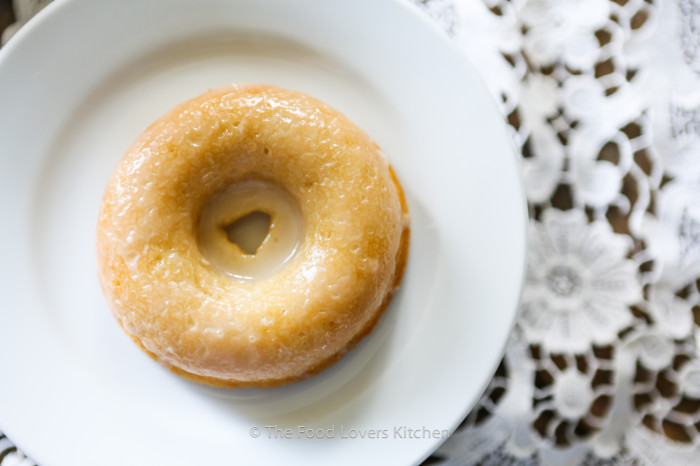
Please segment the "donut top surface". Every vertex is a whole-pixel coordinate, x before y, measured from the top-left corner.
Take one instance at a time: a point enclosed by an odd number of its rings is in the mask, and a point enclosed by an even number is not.
[[[339,112],[305,94],[262,85],[233,85],[215,89],[176,107],[150,126],[127,151],[109,182],[100,209],[97,240],[101,282],[112,311],[127,333],[158,361],[191,378],[227,386],[264,385],[301,378],[342,354],[377,317],[398,285],[404,262],[409,219],[401,189],[379,147],[360,129]],[[256,254],[247,254],[226,239],[225,227],[255,210],[271,215],[270,231]]]

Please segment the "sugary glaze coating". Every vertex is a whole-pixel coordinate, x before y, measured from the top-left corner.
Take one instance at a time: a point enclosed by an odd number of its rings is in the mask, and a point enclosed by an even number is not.
[[[408,252],[409,217],[402,189],[378,146],[345,116],[306,94],[260,85],[231,85],[210,91],[176,107],[149,127],[127,151],[108,183],[99,214],[97,241],[99,277],[109,306],[126,333],[153,358],[176,373],[199,382],[225,387],[274,386],[301,380],[329,366],[372,330],[400,283]],[[293,254],[270,274],[252,279],[237,277],[212,264],[202,247],[210,219],[201,220],[207,209],[231,188],[261,184],[286,193],[295,202],[301,217],[300,240]],[[285,202],[269,201],[274,229],[276,212]],[[264,255],[265,242],[252,260]],[[213,228],[224,229],[223,220]]]

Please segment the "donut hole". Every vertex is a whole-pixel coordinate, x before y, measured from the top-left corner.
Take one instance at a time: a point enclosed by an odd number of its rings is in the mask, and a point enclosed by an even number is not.
[[[251,255],[255,255],[261,245],[269,234],[271,222],[271,216],[267,213],[256,210],[236,220],[232,223],[224,227],[228,241],[236,245],[246,254]]]
[[[297,202],[287,191],[276,185],[264,182],[247,181],[242,183],[236,183],[215,195],[207,202],[198,221],[198,245],[205,262],[222,273],[244,280],[254,280],[266,278],[278,271],[295,256],[303,236],[303,219]]]

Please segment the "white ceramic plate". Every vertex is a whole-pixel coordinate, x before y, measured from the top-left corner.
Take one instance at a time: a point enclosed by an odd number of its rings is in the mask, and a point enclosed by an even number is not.
[[[514,318],[524,267],[526,213],[517,164],[504,123],[476,74],[449,41],[411,6],[400,1],[380,0],[64,0],[55,2],[30,23],[0,52],[0,239],[2,245],[0,329],[0,428],[41,465],[332,464],[410,464],[424,459],[464,417],[495,370]],[[278,389],[219,390],[190,383],[160,368],[130,342],[109,315],[96,279],[94,241],[97,209],[108,177],[126,148],[144,128],[176,103],[229,82],[265,82],[306,92],[338,108],[371,134],[391,160],[407,192],[413,221],[410,259],[404,284],[377,330],[341,362],[312,380]]]

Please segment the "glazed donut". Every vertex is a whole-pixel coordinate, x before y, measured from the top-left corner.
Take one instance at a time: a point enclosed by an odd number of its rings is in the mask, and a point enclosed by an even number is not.
[[[100,208],[97,231],[98,276],[109,307],[124,331],[151,357],[174,372],[195,381],[222,387],[271,387],[304,379],[330,366],[372,330],[401,282],[409,244],[409,215],[402,189],[382,152],[369,136],[336,110],[305,94],[262,85],[231,85],[216,89],[179,105],[150,126],[127,151],[109,181]],[[253,251],[231,240],[229,227],[253,213],[267,216],[270,228],[261,244]]]

